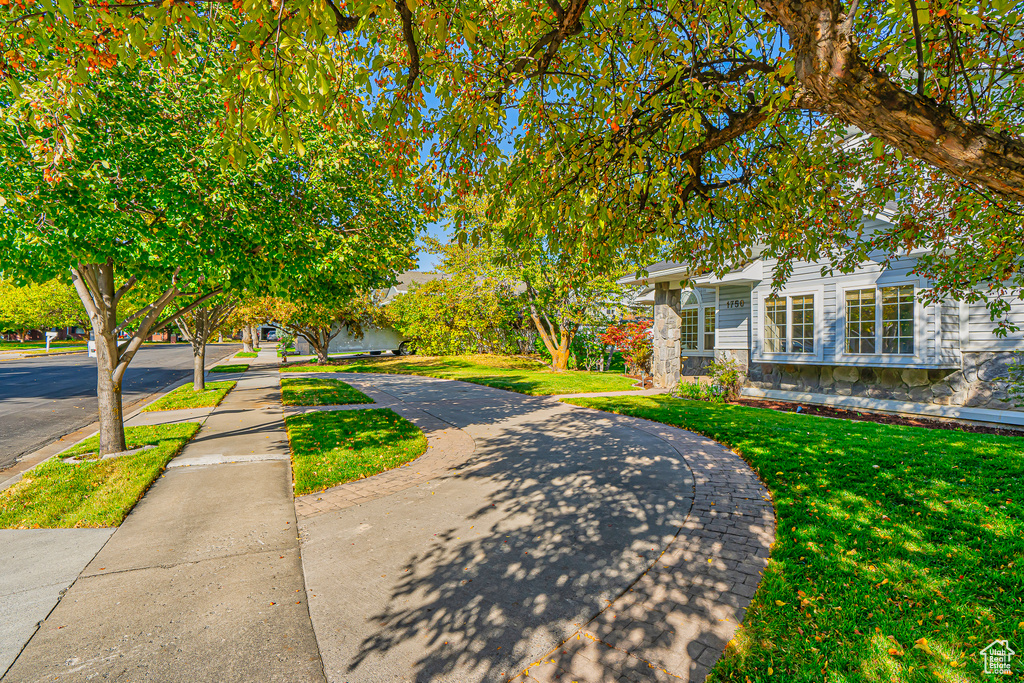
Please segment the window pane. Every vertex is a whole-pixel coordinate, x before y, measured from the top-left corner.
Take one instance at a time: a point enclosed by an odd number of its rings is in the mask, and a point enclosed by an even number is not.
[[[715,343],[715,318],[716,312],[714,307],[708,307],[704,309],[704,350],[713,350]]]
[[[787,329],[786,300],[779,298],[771,298],[766,300],[765,329],[764,340],[766,352],[773,353],[785,352],[787,348]]]
[[[882,288],[883,310],[882,346],[884,353],[909,354],[914,353],[914,289],[912,285]]]
[[[792,352],[797,353],[814,353],[814,295],[792,297],[791,301],[792,319]]]
[[[696,308],[681,310],[681,325],[680,336],[681,350],[697,350],[698,336],[698,312]]]
[[[873,289],[849,290],[845,293],[846,303],[846,328],[845,332],[846,342],[846,352],[856,354],[875,353],[875,333],[876,301],[874,288]]]

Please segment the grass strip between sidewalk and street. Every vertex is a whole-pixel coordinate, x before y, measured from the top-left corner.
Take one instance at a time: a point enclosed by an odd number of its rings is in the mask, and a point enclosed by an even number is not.
[[[295,496],[321,491],[340,484],[372,476],[410,462],[424,453],[427,447],[426,438],[417,427],[389,409],[362,409],[346,411],[320,411],[291,416],[285,418],[292,454]]]
[[[214,407],[219,405],[228,392],[236,386],[237,381],[221,381],[217,382],[207,382],[205,391],[198,392],[194,391],[192,381],[173,390],[155,402],[143,408],[143,412],[149,412]]]
[[[46,346],[45,340],[41,341],[20,342],[8,341],[0,341],[0,351],[17,350],[29,350],[40,349],[45,350]],[[62,350],[66,348],[87,347],[87,342],[83,340],[55,340],[50,342],[50,350]]]
[[[459,380],[530,395],[544,395],[632,390],[635,380],[614,372],[592,372],[576,371],[554,372],[541,362],[527,358],[508,357],[481,354],[463,356],[367,358],[333,361],[325,365],[309,361],[288,364],[281,367],[282,372],[345,372],[407,374]]]
[[[240,351],[235,354],[234,358],[244,359],[247,358],[254,358],[258,357],[258,352],[250,352]]]
[[[94,459],[76,463],[65,463],[64,458],[95,453],[99,445],[99,437],[95,436],[26,472],[22,480],[0,493],[0,528],[69,528],[118,526],[169,462],[199,429],[199,423],[188,422],[179,424],[129,427],[125,429],[128,448],[133,449],[148,445],[156,446],[138,453],[107,459]]]
[[[226,365],[222,365],[216,366],[210,369],[209,372],[226,373],[241,373],[246,371],[250,367],[249,364],[230,364]]]
[[[654,396],[575,398],[565,402],[678,426],[707,436],[732,448],[751,464],[771,491],[777,516],[777,536],[768,568],[743,622],[707,681],[986,681],[979,652],[997,638],[1021,645],[1024,621],[1024,438],[852,421]]]
[[[372,399],[346,383],[339,380],[309,377],[297,377],[281,379],[282,401],[284,405],[293,406],[315,406],[374,403]]]

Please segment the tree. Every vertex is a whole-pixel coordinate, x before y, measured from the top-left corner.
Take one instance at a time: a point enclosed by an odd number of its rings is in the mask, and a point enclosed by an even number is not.
[[[143,64],[96,70],[89,85],[95,101],[83,102],[72,153],[53,155],[54,148],[71,145],[58,125],[46,125],[37,132],[20,128],[14,115],[0,131],[0,179],[6,197],[14,198],[0,214],[0,268],[40,281],[68,271],[88,314],[97,344],[101,453],[117,452],[125,449],[120,387],[125,371],[146,337],[227,290],[248,287],[278,288],[290,278],[329,268],[341,282],[388,278],[407,253],[415,221],[394,217],[407,210],[408,200],[393,194],[366,141],[353,131],[326,131],[310,122],[304,149],[262,156],[236,168],[217,151],[207,135],[225,100],[212,77],[215,46],[210,43],[210,61],[161,70]],[[142,283],[154,287],[152,297],[133,315],[119,316],[119,305]],[[249,153],[259,153],[261,148],[250,140]]]
[[[191,343],[194,359],[193,390],[197,392],[205,391],[205,363],[206,345],[215,333],[222,328],[238,304],[235,299],[228,297],[221,297],[175,317],[175,321],[184,338]]]
[[[37,284],[32,283],[19,287],[10,281],[0,278],[0,329],[9,329],[20,332],[24,341],[29,330],[76,326],[88,328],[88,318],[74,288],[62,281],[55,279]]]
[[[316,293],[308,291],[294,293],[287,314],[280,319],[281,326],[293,335],[304,337],[315,351],[319,364],[329,363],[329,343],[344,330],[359,340],[364,336],[364,328],[376,322],[375,306],[369,293],[341,290],[329,295],[325,290],[331,285],[322,282],[318,287],[322,290]]]
[[[413,340],[419,352],[435,355],[449,355],[469,353],[532,353],[532,343],[518,344],[523,340],[522,307],[516,291],[519,280],[511,270],[497,263],[497,250],[494,246],[450,243],[444,244],[430,237],[424,239],[429,251],[441,257],[437,279],[411,286],[408,293],[395,299],[386,308],[387,322],[407,338]]]
[[[839,268],[870,255],[881,261],[912,248],[928,249],[920,271],[937,281],[936,293],[987,298],[995,314],[1005,291],[1024,291],[1024,155],[1020,34],[1024,20],[1019,4],[1010,2],[889,0],[720,0],[598,4],[587,0],[550,0],[547,4],[374,2],[274,3],[221,7],[219,3],[111,3],[100,12],[27,8],[16,1],[10,5],[4,75],[17,85],[18,116],[73,132],[78,99],[92,96],[82,85],[109,64],[151,54],[167,64],[181,58],[174,48],[200,49],[206,26],[232,34],[240,48],[222,56],[221,84],[233,93],[223,114],[226,154],[248,145],[245,131],[274,127],[284,146],[297,137],[296,110],[312,110],[326,122],[370,119],[386,131],[396,174],[408,179],[423,140],[434,140],[432,166],[446,187],[433,204],[501,189],[519,205],[508,236],[527,240],[543,225],[555,247],[590,251],[594,260],[663,256],[691,260],[697,268],[723,270],[759,251],[785,261],[830,257]],[[859,223],[862,216],[890,216],[893,225],[866,235]],[[516,138],[510,159],[502,142]]]
[[[543,237],[538,237],[535,249],[530,253],[519,252],[512,258],[525,285],[524,301],[541,340],[552,358],[552,368],[557,372],[568,370],[574,340],[581,327],[593,327],[609,309],[615,308],[622,292],[614,280],[587,266],[584,261],[572,254],[559,253],[545,248]]]

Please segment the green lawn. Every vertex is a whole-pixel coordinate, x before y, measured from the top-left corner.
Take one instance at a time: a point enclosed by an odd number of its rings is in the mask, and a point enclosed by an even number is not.
[[[126,434],[129,449],[151,444],[157,447],[135,454],[107,460],[94,460],[76,464],[63,462],[62,458],[94,452],[99,448],[98,435],[27,472],[21,481],[0,493],[0,528],[44,528],[109,527],[119,525],[167,464],[199,429],[199,423],[183,423],[171,425],[127,427]]]
[[[179,387],[152,404],[144,408],[142,412],[147,412],[212,407],[219,405],[225,395],[238,383],[234,381],[222,381],[218,382],[207,382],[205,391],[199,392],[194,392],[192,381]]]
[[[372,403],[374,400],[340,380],[305,377],[285,378],[281,380],[282,398],[284,405],[297,406],[313,406]]]
[[[635,381],[616,373],[579,372],[575,371],[555,373],[539,362],[531,359],[484,355],[465,356],[425,357],[388,357],[335,361],[328,365],[320,365],[314,362],[300,362],[282,366],[281,372],[366,372],[419,375],[460,380],[532,395],[542,395],[631,390]]]
[[[738,633],[707,680],[746,683],[772,680],[843,683],[858,681],[985,681],[978,651],[996,639],[1006,639],[1020,653],[1024,639],[1024,439],[814,417],[739,406],[707,404],[658,396],[571,399],[567,402],[668,423],[699,432],[729,446],[751,463],[772,492],[778,520],[777,538],[764,579]],[[1014,672],[1024,671],[1024,660],[1015,659]]]
[[[239,373],[244,372],[249,368],[249,364],[228,364],[226,365],[219,365],[210,369],[209,372],[230,373]]]
[[[34,349],[45,349],[46,345],[45,340],[41,341],[18,342],[10,341],[0,341],[0,351],[9,350]],[[87,346],[87,341],[67,340],[63,340],[59,341],[55,340],[50,342],[50,348],[61,347],[66,347]]]
[[[292,454],[295,496],[320,491],[342,483],[368,477],[399,466],[416,458],[426,451],[426,438],[418,428],[389,409],[367,409],[363,410],[313,412],[285,418]]]
[[[234,358],[255,358],[259,355],[257,351],[247,352],[241,351],[235,354]]]

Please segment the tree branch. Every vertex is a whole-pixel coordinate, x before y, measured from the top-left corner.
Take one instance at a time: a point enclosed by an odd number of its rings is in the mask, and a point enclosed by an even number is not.
[[[786,0],[758,0],[758,5],[788,33],[795,58],[795,76],[811,97],[798,100],[799,106],[833,116],[883,140],[905,154],[921,160],[962,180],[1019,202],[1024,201],[1024,144],[1007,133],[981,123],[966,121],[947,107],[919,94],[907,93],[884,72],[873,68],[866,63],[851,32],[843,30],[836,0],[805,0],[793,4]]]

